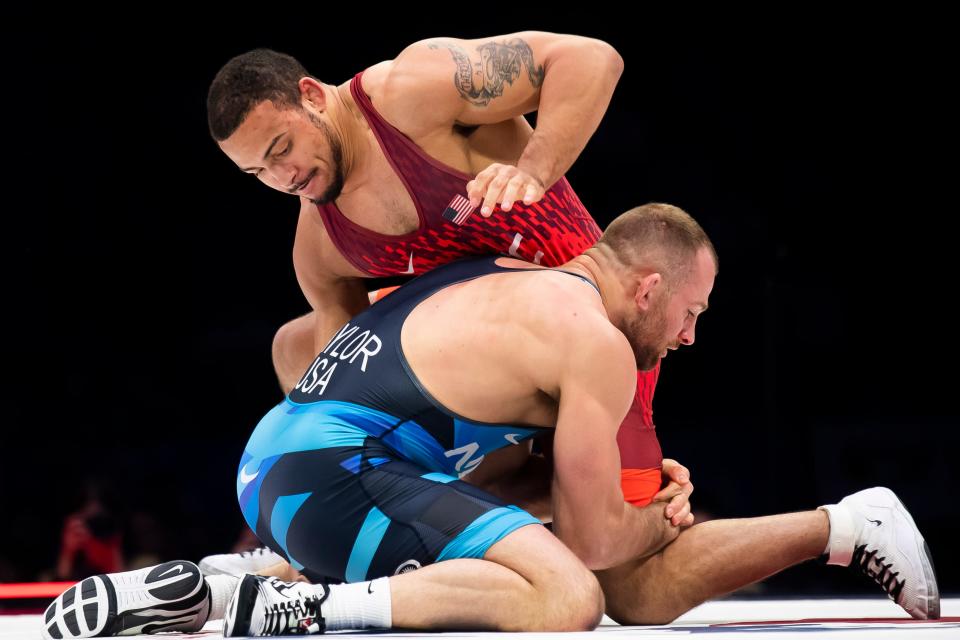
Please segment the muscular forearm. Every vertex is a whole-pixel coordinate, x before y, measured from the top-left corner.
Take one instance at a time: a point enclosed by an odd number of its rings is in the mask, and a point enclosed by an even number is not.
[[[573,164],[598,126],[607,108],[623,68],[622,58],[611,46],[597,40],[583,39],[567,47],[545,66],[537,117],[537,126],[517,164],[519,168],[540,179],[545,189],[557,181]]]
[[[601,526],[591,526],[587,532],[583,524],[577,524],[573,519],[557,516],[554,522],[554,533],[573,550],[591,570],[605,569],[648,556],[657,552],[677,537],[680,531],[679,527],[672,526],[664,514],[666,503],[658,502],[641,508],[625,503],[621,512],[613,516]]]

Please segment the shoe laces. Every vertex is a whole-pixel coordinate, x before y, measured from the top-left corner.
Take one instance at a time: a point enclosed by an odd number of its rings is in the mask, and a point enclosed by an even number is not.
[[[857,564],[862,573],[873,580],[878,584],[896,601],[905,585],[906,580],[896,580],[900,573],[892,570],[892,563],[885,563],[885,557],[877,557],[878,549],[867,550],[865,544],[855,548],[851,564]]]
[[[298,635],[320,633],[325,630],[325,623],[320,611],[320,606],[326,598],[315,595],[303,595],[274,602],[268,606],[264,616],[264,635],[280,635],[289,634]]]

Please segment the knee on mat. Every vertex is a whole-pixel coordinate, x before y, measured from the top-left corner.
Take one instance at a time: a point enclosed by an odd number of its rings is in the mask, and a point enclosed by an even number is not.
[[[603,592],[597,579],[592,573],[584,568],[584,571],[566,579],[563,584],[551,585],[551,595],[557,599],[555,610],[557,614],[553,617],[556,627],[552,630],[561,631],[589,631],[597,627],[603,617],[605,605]]]
[[[662,602],[645,602],[641,594],[618,594],[617,597],[608,598],[606,613],[612,620],[622,625],[664,625],[672,622],[685,612],[674,604]]]

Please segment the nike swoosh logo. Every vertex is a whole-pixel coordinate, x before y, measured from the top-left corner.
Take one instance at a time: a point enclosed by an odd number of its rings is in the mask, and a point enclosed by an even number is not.
[[[174,571],[176,571],[181,574],[184,568],[182,564],[179,564],[173,567],[159,575],[158,578],[161,578],[166,575]]]
[[[867,519],[868,522],[874,523],[878,527],[882,525],[882,521],[878,520]]]
[[[507,441],[515,445],[520,444],[517,438],[522,434],[509,433],[504,436]]]
[[[372,581],[368,583],[368,593],[371,594],[373,593],[372,588]]]
[[[240,479],[243,484],[247,484],[256,478],[259,474],[259,468],[251,475],[246,474],[246,468],[242,466],[240,473]]]
[[[402,272],[403,275],[407,275],[414,274],[414,268],[413,264],[414,252],[410,252],[408,267],[406,271]]]

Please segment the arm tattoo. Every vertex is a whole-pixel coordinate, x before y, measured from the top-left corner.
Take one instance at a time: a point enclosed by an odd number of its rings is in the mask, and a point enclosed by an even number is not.
[[[480,52],[480,61],[473,62],[466,51],[459,46],[448,44],[430,44],[429,49],[448,48],[457,66],[457,70],[454,76],[454,83],[462,98],[476,106],[487,106],[493,98],[502,96],[506,84],[512,85],[519,77],[523,67],[533,87],[538,88],[542,85],[544,74],[543,66],[535,64],[532,50],[524,40],[516,38],[501,43],[487,42],[476,49]]]

